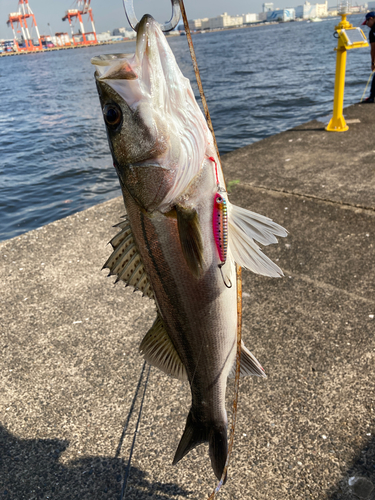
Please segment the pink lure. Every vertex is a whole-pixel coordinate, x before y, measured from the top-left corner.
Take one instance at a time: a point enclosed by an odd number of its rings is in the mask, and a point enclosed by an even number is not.
[[[216,245],[221,263],[220,268],[226,261],[227,257],[228,235],[228,218],[227,203],[224,197],[220,193],[216,193],[214,198],[213,217],[213,229]]]

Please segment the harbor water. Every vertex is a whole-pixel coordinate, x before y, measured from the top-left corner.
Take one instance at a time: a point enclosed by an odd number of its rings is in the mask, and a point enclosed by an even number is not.
[[[120,194],[118,180],[110,156],[90,58],[97,54],[117,52],[124,53],[134,52],[135,42],[13,57],[0,58],[0,240],[8,239],[104,201]],[[221,155],[313,119],[319,119],[327,122],[332,111],[337,39],[333,38],[334,27],[340,20],[336,18],[317,23],[296,22],[202,34],[193,38],[202,79]],[[370,74],[370,51],[366,48],[348,52],[344,106],[359,102]],[[181,36],[168,39],[184,75],[191,79],[197,98],[198,94],[186,38]],[[348,20],[355,26],[359,26],[363,16],[351,16]]]

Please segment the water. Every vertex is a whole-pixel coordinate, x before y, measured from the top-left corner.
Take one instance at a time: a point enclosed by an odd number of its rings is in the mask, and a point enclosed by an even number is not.
[[[134,52],[135,42],[7,58],[0,58],[0,239],[10,238],[119,195],[119,186],[110,155],[93,75],[94,69],[90,62],[91,57],[100,53],[121,52]],[[204,88],[221,154],[231,151],[315,118],[329,116],[332,108],[336,54],[333,50],[337,43],[332,34],[338,18],[316,23],[298,22],[198,35],[193,38]],[[345,97],[345,106],[359,101],[370,74],[370,49],[358,49],[348,52]],[[168,39],[183,73],[193,81],[194,76],[185,36]],[[357,27],[363,16],[351,16],[350,21]],[[197,97],[197,87],[194,82],[193,87]]]

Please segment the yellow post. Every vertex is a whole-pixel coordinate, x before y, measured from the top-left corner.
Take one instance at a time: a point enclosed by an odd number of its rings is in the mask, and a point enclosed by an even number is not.
[[[331,131],[340,132],[347,131],[349,128],[345,121],[343,114],[344,91],[345,83],[346,61],[347,53],[346,48],[342,47],[337,49],[336,71],[334,95],[333,115],[329,123],[326,128],[327,131]]]
[[[335,81],[334,96],[333,115],[325,130],[329,131],[340,132],[347,131],[349,128],[345,121],[343,114],[344,91],[345,83],[346,62],[347,52],[346,45],[339,36],[338,41],[338,45],[336,49],[337,53],[336,68]],[[352,28],[352,26],[346,19],[346,14],[341,14],[342,21],[334,28],[340,36],[341,29],[345,29]]]

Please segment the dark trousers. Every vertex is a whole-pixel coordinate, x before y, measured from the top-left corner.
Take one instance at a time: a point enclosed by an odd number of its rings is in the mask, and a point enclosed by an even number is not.
[[[375,73],[374,71],[371,85],[370,98],[374,98],[375,100]]]

